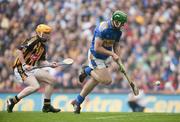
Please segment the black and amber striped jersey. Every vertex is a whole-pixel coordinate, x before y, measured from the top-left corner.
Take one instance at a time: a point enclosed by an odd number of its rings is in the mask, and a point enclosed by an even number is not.
[[[42,60],[46,60],[46,45],[43,43],[42,43],[41,39],[37,36],[33,36],[35,37],[32,37],[28,39],[26,39],[19,47],[18,45],[18,49],[22,51],[23,52],[24,60],[25,58],[25,63],[28,65],[34,66],[38,61]],[[13,68],[19,67],[19,68],[21,67],[22,69],[22,64],[19,59],[18,57],[17,57],[14,63]]]

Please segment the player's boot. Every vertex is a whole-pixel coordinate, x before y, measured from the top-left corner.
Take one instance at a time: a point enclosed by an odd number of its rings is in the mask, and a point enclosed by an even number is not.
[[[13,112],[13,108],[15,104],[12,98],[11,98],[6,101],[7,103],[7,112],[9,113]]]
[[[136,95],[136,97],[139,93],[139,88],[133,83],[130,84],[130,85],[133,91],[134,95]]]
[[[81,107],[79,107],[81,106],[77,104],[76,100],[74,100],[70,103],[73,105],[75,115],[76,114],[80,114]]]
[[[87,75],[85,72],[85,68],[89,66],[83,65],[79,76],[79,82],[82,83],[83,83],[84,79],[88,76]]]
[[[47,105],[49,106],[43,106],[42,111],[46,113],[51,112],[56,113],[61,111],[61,109],[55,108],[51,105]]]

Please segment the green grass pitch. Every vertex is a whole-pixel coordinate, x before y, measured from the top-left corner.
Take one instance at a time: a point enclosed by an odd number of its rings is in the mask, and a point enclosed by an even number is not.
[[[33,112],[16,112],[10,113],[4,112],[0,112],[0,122],[180,122],[180,113],[176,114],[172,113],[130,113],[112,112],[83,112],[79,115],[69,112],[51,113]]]

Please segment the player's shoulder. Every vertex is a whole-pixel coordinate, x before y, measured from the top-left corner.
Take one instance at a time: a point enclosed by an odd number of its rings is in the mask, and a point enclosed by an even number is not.
[[[98,29],[98,30],[102,32],[103,31],[107,29],[108,29],[108,21],[104,21],[100,23]]]
[[[29,38],[28,41],[30,43],[32,43],[36,41],[37,39],[38,41],[38,37],[37,36],[33,36]]]
[[[23,43],[24,44],[31,44],[37,40],[38,39],[37,36],[33,36],[31,37],[30,37],[24,40]]]
[[[39,39],[38,38],[37,36],[33,36],[27,39],[29,42],[33,42]]]

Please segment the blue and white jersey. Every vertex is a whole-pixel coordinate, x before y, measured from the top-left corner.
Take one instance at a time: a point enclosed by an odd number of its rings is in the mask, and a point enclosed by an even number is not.
[[[113,45],[115,42],[119,42],[122,32],[120,29],[113,28],[110,19],[109,21],[105,21],[100,23],[95,29],[94,34],[91,45],[90,50],[92,55],[97,58],[99,59],[103,59],[104,60],[108,58],[110,56],[102,54],[96,52],[94,48],[95,46],[95,42],[97,37],[98,38],[102,39],[103,43],[103,47],[108,50],[112,51]]]

